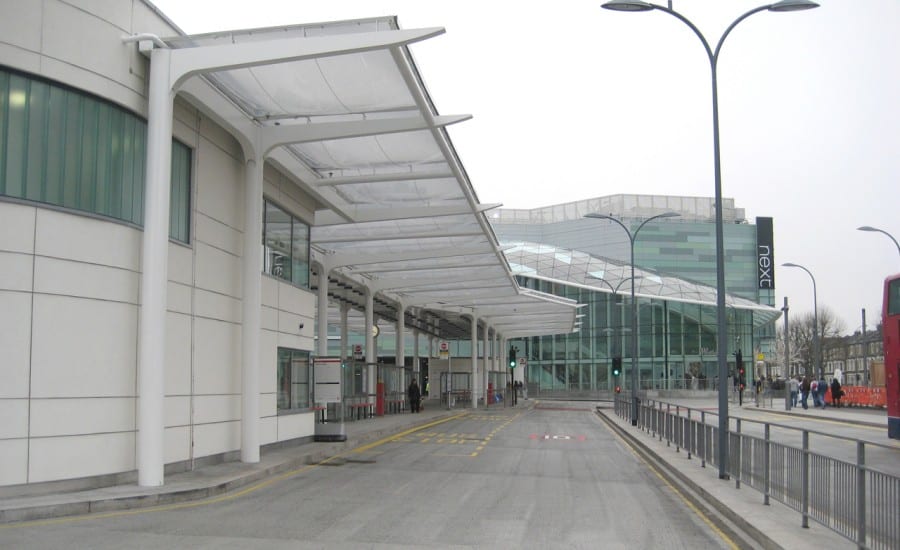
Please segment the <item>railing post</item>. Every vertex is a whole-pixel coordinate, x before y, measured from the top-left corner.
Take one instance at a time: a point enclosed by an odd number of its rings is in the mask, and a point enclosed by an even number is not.
[[[687,443],[685,446],[687,453],[688,459],[691,459],[692,449],[693,451],[694,439],[693,435],[694,431],[693,428],[693,424],[691,420],[691,409],[687,407],[686,411],[686,415],[687,421],[686,420],[687,430]]]
[[[667,447],[671,447],[672,431],[671,426],[673,425],[671,421],[671,405],[667,402],[666,407],[665,423],[666,433],[666,437]]]
[[[857,441],[857,527],[857,544],[860,549],[866,548],[866,485],[865,450],[865,443],[862,441]]]
[[[734,458],[732,462],[736,464],[734,475],[735,475],[735,487],[740,490],[740,484],[742,471],[741,462],[742,458],[741,423],[741,419],[736,417],[737,448],[733,454]]]
[[[701,411],[700,434],[702,440],[701,445],[699,445],[701,457],[701,467],[706,467],[706,430],[705,411]]]
[[[764,505],[769,505],[770,495],[770,423],[765,423],[764,428]]]
[[[802,436],[802,457],[801,474],[801,508],[802,520],[801,525],[804,529],[809,527],[809,493],[810,489],[809,484],[809,432],[803,429]]]

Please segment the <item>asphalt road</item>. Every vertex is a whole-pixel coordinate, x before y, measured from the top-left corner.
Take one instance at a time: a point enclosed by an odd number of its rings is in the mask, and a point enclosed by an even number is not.
[[[174,548],[263,549],[432,547],[437,548],[730,548],[733,543],[690,505],[603,424],[586,403],[544,402],[533,408],[472,411],[408,434],[367,445],[344,457],[300,469],[239,492],[201,502],[48,521],[0,529],[0,548],[170,549]]]

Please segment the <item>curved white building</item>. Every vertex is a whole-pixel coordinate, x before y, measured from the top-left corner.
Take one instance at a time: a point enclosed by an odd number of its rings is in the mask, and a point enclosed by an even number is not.
[[[443,126],[468,118],[439,116],[419,77],[406,45],[439,34],[443,29],[402,30],[393,17],[188,37],[146,0],[3,2],[0,31],[0,486],[26,486],[46,482],[163,484],[164,473],[193,467],[197,462],[236,459],[255,463],[263,445],[309,438],[315,433],[310,356],[327,354],[327,308],[366,310],[367,394],[374,394],[375,366],[373,324],[390,321],[397,337],[397,365],[409,364],[404,352],[427,353],[432,339],[464,335],[484,343],[530,334],[528,316],[506,317],[509,307],[529,309],[545,321],[536,331],[571,332],[575,303],[519,290]],[[472,369],[490,370],[497,355],[484,346],[480,363],[473,345]]]

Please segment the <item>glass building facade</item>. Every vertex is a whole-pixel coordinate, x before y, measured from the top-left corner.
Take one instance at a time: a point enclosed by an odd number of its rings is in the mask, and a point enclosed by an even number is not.
[[[633,244],[636,275],[639,380],[641,388],[712,388],[717,380],[716,270],[714,208],[713,198],[627,195],[616,195],[528,210],[501,209],[493,213],[491,223],[501,242],[508,247],[506,254],[522,286],[577,300],[582,304],[579,333],[531,338],[511,343],[528,357],[527,381],[543,390],[578,392],[630,387],[632,314],[630,278],[631,242],[623,228],[611,221],[583,217],[592,212],[619,218],[633,233],[644,220],[665,212],[677,212],[679,217],[653,220],[641,228]],[[774,351],[774,322],[781,312],[774,308],[774,288],[759,289],[756,225],[747,223],[742,209],[735,208],[732,198],[724,201],[729,366],[733,373],[740,352],[743,365],[753,376],[766,375],[765,361]],[[617,378],[612,375],[613,357],[622,357],[623,373]]]

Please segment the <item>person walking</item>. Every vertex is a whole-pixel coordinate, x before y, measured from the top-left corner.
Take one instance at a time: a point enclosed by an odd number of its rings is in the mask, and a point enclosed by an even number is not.
[[[798,395],[800,387],[799,377],[794,377],[789,380],[790,395],[791,403],[791,407],[796,407],[798,400]]]
[[[801,394],[801,405],[803,409],[808,409],[807,400],[809,396],[811,388],[810,380],[808,376],[804,376],[800,386]]]
[[[835,407],[840,407],[840,400],[843,394],[842,388],[837,376],[832,379],[830,390],[831,389],[832,400]]]
[[[416,413],[420,412],[421,398],[421,393],[417,382],[414,378],[410,384],[407,391],[411,410],[412,413]]]
[[[817,399],[819,404],[823,409],[826,407],[825,396],[827,391],[829,387],[824,377],[824,375],[820,375],[817,387]]]

